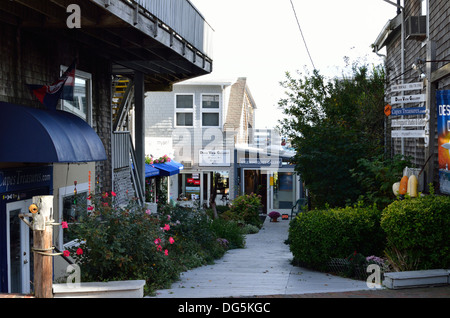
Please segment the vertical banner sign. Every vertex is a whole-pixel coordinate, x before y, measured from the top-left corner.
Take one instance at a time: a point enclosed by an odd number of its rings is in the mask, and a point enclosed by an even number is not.
[[[438,149],[439,171],[440,185],[440,189],[442,193],[450,194],[450,171],[448,170],[450,167],[450,101],[450,90],[442,90],[436,92],[437,116]]]

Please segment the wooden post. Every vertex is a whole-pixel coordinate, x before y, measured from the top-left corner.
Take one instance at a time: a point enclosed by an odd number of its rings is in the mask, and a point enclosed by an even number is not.
[[[39,196],[33,197],[33,201],[38,207],[38,212],[33,215],[33,240],[34,262],[34,282],[35,298],[53,298],[52,284],[53,276],[53,268],[52,270],[53,257],[45,254],[52,254],[52,235],[53,229],[51,225],[45,223],[53,223],[53,196]]]
[[[434,61],[436,57],[436,43],[433,41],[427,41],[427,53],[426,74],[427,78],[426,85],[426,108],[429,112],[429,141],[425,153],[425,158],[428,158],[436,153],[435,148],[436,143],[435,142],[436,134],[435,136],[436,122],[436,82],[432,82],[431,79],[433,71],[436,69],[436,63],[430,61]],[[433,156],[429,162],[425,169],[426,173],[425,176],[425,189],[429,190],[428,184],[434,183],[434,170],[435,166],[434,163],[436,158]]]

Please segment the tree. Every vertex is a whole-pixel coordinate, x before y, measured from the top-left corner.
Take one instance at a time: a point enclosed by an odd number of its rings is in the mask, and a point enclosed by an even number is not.
[[[279,127],[283,134],[287,135],[296,150],[296,154],[292,160],[310,192],[313,205],[321,207],[327,204],[331,206],[342,206],[349,202],[355,202],[361,193],[357,180],[352,175],[351,171],[357,167],[358,160],[362,158],[371,158],[382,153],[384,149],[383,141],[384,131],[384,71],[381,66],[373,67],[370,73],[367,66],[361,66],[354,64],[351,77],[335,78],[328,81],[316,70],[304,76],[299,72],[300,78],[296,79],[290,73],[286,73],[286,80],[280,84],[286,89],[286,98],[279,100],[279,106],[287,117],[279,123]]]

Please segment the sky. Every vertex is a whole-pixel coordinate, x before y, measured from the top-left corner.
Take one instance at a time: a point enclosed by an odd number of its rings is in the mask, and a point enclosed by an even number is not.
[[[286,79],[286,71],[294,75],[298,72],[313,71],[312,62],[323,76],[332,77],[340,76],[347,66],[343,57],[349,57],[351,61],[360,60],[367,63],[381,64],[383,60],[372,52],[371,44],[375,41],[385,24],[396,15],[396,7],[382,0],[292,0],[302,33],[300,31],[290,0],[189,0],[201,13],[214,30],[213,47],[213,72],[206,76],[216,79],[235,79],[239,77],[246,77],[248,86],[257,105],[256,120],[256,128],[274,128],[282,115],[277,102],[285,96],[284,90],[279,83]],[[301,34],[305,39],[306,47]]]

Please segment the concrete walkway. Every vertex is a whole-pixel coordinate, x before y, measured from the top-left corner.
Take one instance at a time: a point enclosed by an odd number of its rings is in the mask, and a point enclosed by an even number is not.
[[[340,292],[363,290],[369,290],[365,282],[339,277],[294,266],[290,264],[293,257],[288,246],[284,243],[288,236],[289,221],[270,222],[268,217],[258,234],[246,235],[246,247],[242,249],[234,249],[227,252],[222,259],[216,260],[215,264],[201,267],[182,273],[179,281],[173,284],[170,289],[161,290],[157,291],[156,296],[150,298],[198,298],[245,297],[271,295],[295,295],[313,293]]]

